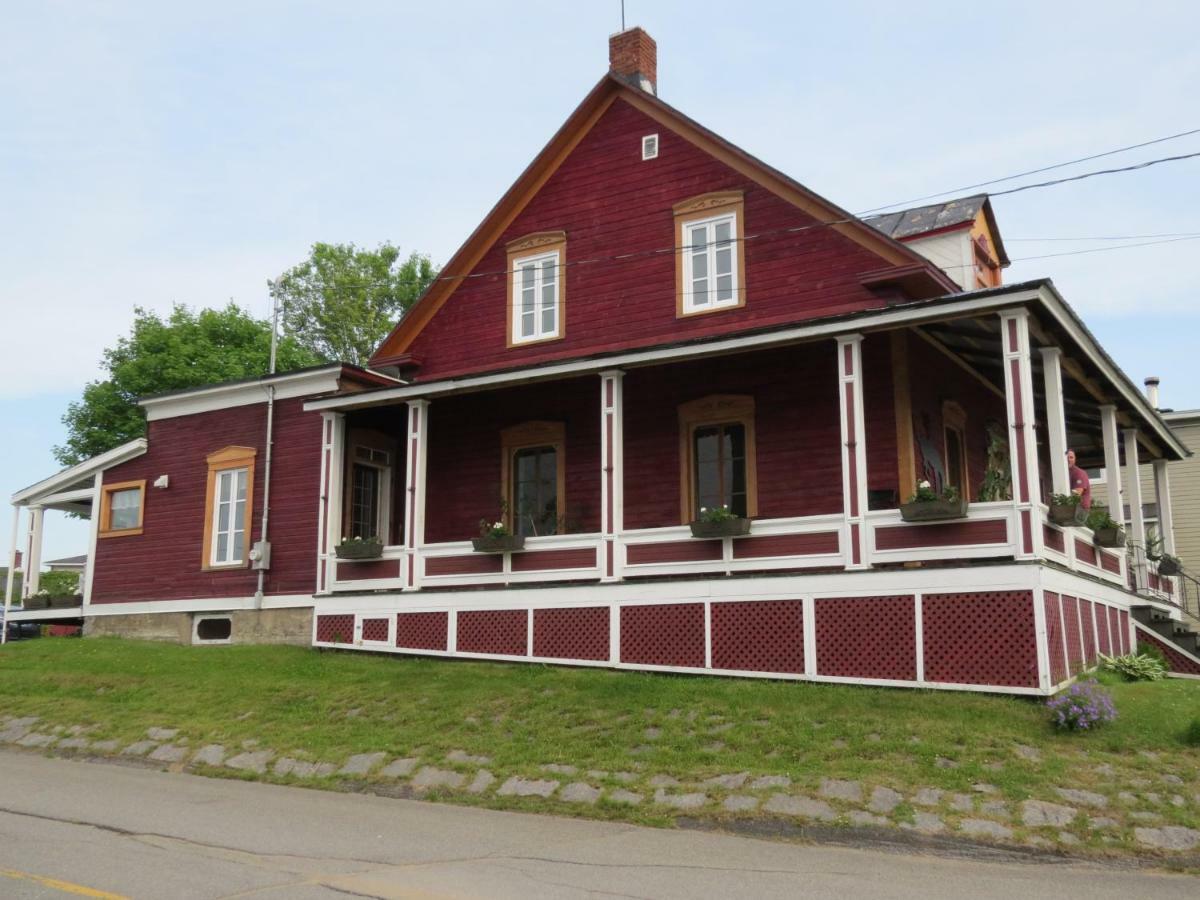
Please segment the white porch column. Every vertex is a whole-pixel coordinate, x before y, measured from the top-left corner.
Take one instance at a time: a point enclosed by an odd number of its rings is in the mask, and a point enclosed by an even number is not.
[[[321,486],[318,515],[317,593],[327,593],[331,591],[336,575],[336,562],[334,556],[334,548],[340,541],[342,534],[343,487],[345,463],[345,427],[343,414],[332,412],[324,412],[322,426]]]
[[[839,376],[840,422],[842,450],[843,504],[845,519],[844,536],[848,569],[864,569],[869,567],[869,550],[866,544],[865,514],[867,503],[867,484],[865,422],[863,407],[861,333],[839,337],[837,341]]]
[[[1106,489],[1110,516],[1119,523],[1123,524],[1124,520],[1123,510],[1122,479],[1120,464],[1120,449],[1115,405],[1107,404],[1099,407],[1101,413],[1103,448],[1104,448]]]
[[[1173,518],[1167,460],[1159,459],[1152,463],[1158,513],[1159,532],[1161,536],[1163,552],[1173,556],[1177,553],[1173,526]]]
[[[1065,456],[1068,449],[1061,366],[1061,349],[1056,347],[1045,347],[1040,350],[1043,361],[1043,371],[1047,413],[1047,432],[1053,493],[1070,494],[1069,472]]]
[[[423,566],[418,560],[419,550],[424,543],[424,530],[425,518],[429,401],[419,399],[408,401],[408,443],[406,449],[406,478],[405,545],[408,551],[406,569],[403,575],[406,590],[419,590]]]
[[[99,472],[94,476],[90,517],[90,530],[87,559],[82,577],[82,604],[85,608],[91,603],[93,580],[96,561],[102,499],[102,490],[103,472]]]
[[[1146,536],[1138,456],[1138,429],[1130,428],[1122,431],[1124,442],[1126,465],[1124,476],[1126,497],[1130,512],[1130,538],[1135,547],[1142,548],[1142,552],[1135,555],[1135,582],[1138,589],[1145,589],[1148,585],[1145,551],[1146,547]]]
[[[1004,353],[1004,367],[1007,413],[1011,440],[1010,455],[1017,533],[1015,558],[1033,558],[1039,554],[1042,542],[1042,522],[1037,505],[1040,501],[1039,470],[1034,424],[1035,416],[1029,329],[1029,312],[1022,308],[1000,312]]]
[[[0,645],[6,643],[8,627],[7,626],[8,616],[11,606],[15,577],[16,562],[18,543],[18,533],[20,522],[20,507],[13,504],[13,511],[8,562],[4,601],[4,627],[0,629]]]
[[[27,550],[25,554],[22,588],[22,598],[28,598],[37,593],[40,588],[40,563],[42,552],[44,509],[37,505],[29,505],[29,530],[27,538]]]
[[[604,558],[601,562],[604,582],[620,580],[623,566],[623,548],[619,543],[619,536],[623,528],[624,471],[623,460],[623,420],[624,416],[623,387],[624,372],[619,370],[601,371],[601,529],[603,536]]]

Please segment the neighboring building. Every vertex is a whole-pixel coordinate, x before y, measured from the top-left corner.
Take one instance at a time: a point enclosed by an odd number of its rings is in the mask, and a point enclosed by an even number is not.
[[[1170,500],[1173,514],[1174,536],[1176,551],[1185,568],[1200,576],[1200,457],[1192,456],[1183,460],[1171,463],[1168,468],[1170,480]],[[1172,411],[1163,411],[1163,416],[1184,444],[1190,447],[1200,447],[1200,410]],[[1152,473],[1146,473],[1148,478],[1152,478]]]
[[[80,556],[67,557],[55,560],[48,561],[44,563],[45,567],[50,571],[65,571],[74,572],[82,574],[85,570],[88,558],[87,555],[78,555]]]
[[[83,604],[72,612],[92,632],[206,641],[284,640],[362,650],[1047,695],[1105,654],[1129,651],[1153,611],[1170,614],[1170,584],[1150,568],[1130,575],[1124,553],[1094,546],[1089,532],[1047,521],[1048,488],[1064,492],[1068,435],[1087,465],[1117,466],[1119,427],[1130,460],[1183,460],[1189,451],[1110,359],[1048,280],[1001,286],[1002,245],[985,197],[932,217],[935,227],[991,254],[988,288],[968,290],[920,252],[918,220],[895,240],[712,133],[657,98],[655,44],[640,28],[612,37],[609,73],[597,84],[377,350],[369,371],[341,365],[145,399],[148,436],[14,495],[39,533],[42,507],[89,502],[94,526]],[[899,507],[924,479],[971,501],[962,516],[932,523],[910,522]],[[727,505],[739,532],[705,537],[696,520]],[[481,520],[512,531],[496,553],[474,545]],[[382,548],[364,560],[362,545],[344,539],[378,536]],[[1177,669],[1200,668],[1200,658],[1180,652]]]

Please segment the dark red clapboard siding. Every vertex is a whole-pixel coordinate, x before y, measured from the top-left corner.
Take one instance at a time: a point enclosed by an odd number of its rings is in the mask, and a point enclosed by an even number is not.
[[[1118,557],[1102,550],[1098,551],[1102,568],[1111,573],[1120,573],[1120,561]]]
[[[1048,548],[1061,552],[1065,552],[1065,536],[1062,532],[1044,525],[1043,528],[1044,542]]]
[[[980,520],[952,523],[876,528],[875,542],[877,550],[887,550],[1004,543],[1007,539],[1007,528],[1005,520]]]
[[[699,540],[693,539],[688,541],[666,542],[628,546],[625,551],[628,564],[646,564],[675,562],[720,560],[722,556],[722,545],[720,540]]]
[[[476,278],[464,281],[409,348],[423,363],[418,377],[426,379],[578,356],[604,350],[659,344],[880,307],[883,301],[860,285],[860,274],[887,266],[882,259],[831,228],[819,228],[747,241],[745,246],[747,301],[742,309],[684,319],[676,319],[674,256],[653,252],[675,244],[672,205],[705,192],[733,189],[745,190],[746,234],[811,225],[813,219],[619,100],[602,117],[475,267]],[[533,232],[562,229],[567,235],[565,336],[562,340],[513,349],[506,348],[505,243]],[[642,161],[639,141],[648,133],[660,134],[660,158]],[[617,254],[635,254],[620,262],[571,267],[570,261],[605,257]]]
[[[109,470],[103,476],[108,483],[145,478],[147,482],[143,535],[98,540],[92,600],[97,603],[253,595],[257,586],[257,573],[248,568],[208,572],[201,569],[208,454],[232,444],[258,448],[255,479],[252,538],[257,541],[260,533],[266,412],[265,403],[148,422],[149,449],[145,455]],[[321,428],[320,414],[303,412],[301,398],[277,401],[270,529],[273,562],[264,586],[268,594],[294,593],[311,594],[315,588]],[[161,475],[169,475],[169,488],[158,489],[148,486]]]
[[[1096,548],[1093,545],[1078,538],[1075,538],[1075,551],[1077,559],[1081,560],[1094,566],[1098,564]]]
[[[367,562],[346,562],[338,561],[337,566],[337,578],[344,581],[353,580],[392,579],[400,577],[400,561],[395,559],[380,559]]]
[[[503,560],[501,554],[490,554],[481,553],[475,554],[447,557],[430,557],[425,560],[425,575],[448,575],[498,573],[502,571]]]
[[[839,549],[839,536],[837,532],[822,532],[816,533],[787,535],[753,536],[735,540],[733,544],[733,556],[738,559],[749,558],[837,553]]]
[[[530,571],[593,567],[597,565],[595,548],[577,548],[572,549],[532,551],[513,554],[511,567],[513,571]]]

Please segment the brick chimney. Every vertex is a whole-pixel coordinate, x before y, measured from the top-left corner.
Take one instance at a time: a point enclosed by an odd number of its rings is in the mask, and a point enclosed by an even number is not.
[[[656,96],[657,78],[657,51],[656,42],[641,27],[633,27],[610,37],[610,72],[631,85]]]

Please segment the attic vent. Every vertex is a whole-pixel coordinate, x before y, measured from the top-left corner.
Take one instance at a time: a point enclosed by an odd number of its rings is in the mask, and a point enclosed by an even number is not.
[[[642,137],[642,160],[648,160],[657,158],[659,150],[659,138],[657,134],[653,134]]]

